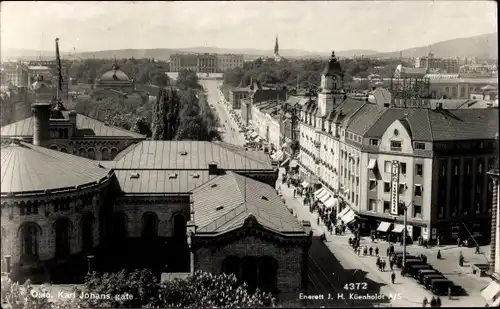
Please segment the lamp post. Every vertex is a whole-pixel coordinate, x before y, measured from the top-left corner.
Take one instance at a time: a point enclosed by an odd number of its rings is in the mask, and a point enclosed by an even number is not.
[[[403,226],[404,224],[403,237],[403,257],[402,261],[403,269],[405,268],[406,264],[406,242],[407,224],[407,211],[409,207],[413,204],[413,201],[406,205],[402,205],[404,213],[404,221]]]
[[[87,275],[90,275],[91,271],[91,261],[94,257],[93,255],[89,255],[87,256],[87,260],[88,268]]]

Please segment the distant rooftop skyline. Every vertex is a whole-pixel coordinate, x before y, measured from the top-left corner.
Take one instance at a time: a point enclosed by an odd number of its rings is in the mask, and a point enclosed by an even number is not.
[[[319,52],[329,51],[333,48],[340,51],[362,49],[387,52],[428,45],[445,40],[497,32],[497,9],[495,1],[387,1],[275,2],[239,1],[229,2],[52,2],[1,2],[0,35],[1,49],[16,48],[34,50],[54,50],[54,38],[61,38],[61,52],[75,52],[126,49],[181,48],[205,46],[240,49],[274,49],[275,35],[279,36],[280,50],[297,49]]]

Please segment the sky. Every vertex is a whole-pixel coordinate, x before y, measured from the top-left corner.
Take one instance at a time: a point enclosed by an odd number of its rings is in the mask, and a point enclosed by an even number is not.
[[[61,52],[75,52],[126,49],[175,48],[208,46],[223,48],[239,48],[273,49],[275,37],[279,35],[280,49],[298,49],[319,52],[338,50],[366,49],[383,52],[423,46],[445,40],[497,32],[497,9],[495,1],[425,1],[279,1],[189,2],[65,2],[1,1],[0,20],[0,38],[1,48],[17,48],[33,50],[53,50],[54,38],[59,37]]]

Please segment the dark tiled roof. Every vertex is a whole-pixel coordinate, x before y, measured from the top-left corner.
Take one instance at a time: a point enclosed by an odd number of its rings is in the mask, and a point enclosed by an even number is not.
[[[380,87],[378,87],[371,93],[374,97],[375,103],[379,104],[383,104],[390,103],[391,101],[391,93],[387,89]]]
[[[223,143],[215,143],[200,141],[143,141],[132,148],[118,160],[115,165],[115,169],[178,169],[203,170],[208,169],[208,165],[211,161],[217,163],[218,167],[227,170],[273,170],[268,156],[262,152],[249,150],[246,152],[244,148]]]
[[[376,104],[366,103],[351,119],[347,129],[350,132],[361,135],[363,136],[378,120],[384,113],[387,108],[384,108]]]
[[[257,181],[229,171],[226,175],[218,176],[193,191],[194,221],[198,228],[196,232],[207,233],[213,233],[217,234],[241,227],[246,219],[252,214],[260,225],[266,228],[279,233],[285,233],[305,234],[305,230],[298,221],[288,210],[286,206],[276,193],[275,189],[270,186]]]
[[[457,140],[491,139],[494,139],[498,131],[498,110],[493,112],[489,109],[461,109],[457,110],[444,110],[440,112],[428,110],[433,139],[436,141]]]
[[[188,193],[197,187],[208,181],[214,177],[209,175],[207,170],[149,170],[117,170],[115,174],[121,189],[124,193],[133,194],[149,194],[182,193]]]
[[[112,173],[110,169],[104,167],[96,161],[53,150],[47,148],[36,146],[28,143],[19,142],[1,147],[1,190],[2,194],[12,192],[16,193],[41,191],[68,188],[98,182]]]
[[[386,109],[383,114],[366,133],[365,137],[373,137],[380,138],[386,130],[388,126],[392,124],[396,120],[406,119],[411,130],[412,139],[423,141],[432,141],[432,135],[428,115],[428,109],[395,108]]]
[[[285,100],[287,95],[286,90],[266,89],[258,89],[260,90],[256,90],[253,96],[253,102],[255,103],[267,100]]]
[[[146,136],[130,131],[116,127],[107,125],[103,122],[77,113],[76,125],[77,129],[76,136],[86,137],[84,136],[123,137],[145,139]],[[33,123],[32,116],[23,120],[4,126],[0,128],[0,136],[5,137],[23,137],[32,138],[33,134]],[[63,111],[64,119],[68,119],[69,111]]]
[[[344,101],[337,106],[333,111],[335,114],[335,118],[332,120],[336,122],[339,121],[343,121],[347,119],[355,112],[359,109],[365,104],[367,104],[366,101],[357,100],[347,97]]]

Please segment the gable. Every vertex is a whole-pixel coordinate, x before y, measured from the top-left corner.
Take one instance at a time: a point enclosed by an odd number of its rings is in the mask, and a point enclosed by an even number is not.
[[[409,127],[406,123],[406,120],[395,120],[392,124],[388,126],[382,136],[380,146],[380,150],[386,152],[393,152],[410,154],[413,153],[411,129]],[[396,151],[391,148],[391,142],[401,142],[401,151]]]

